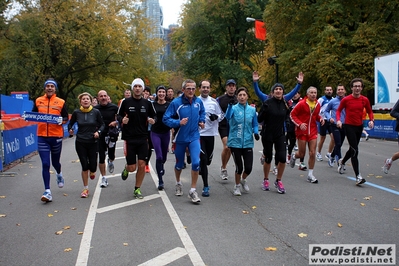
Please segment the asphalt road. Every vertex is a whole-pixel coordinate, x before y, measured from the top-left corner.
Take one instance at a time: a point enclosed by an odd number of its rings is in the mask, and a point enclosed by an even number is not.
[[[79,198],[82,187],[80,167],[74,147],[74,139],[64,139],[62,155],[62,171],[66,180],[65,187],[61,189],[56,186],[55,173],[51,175],[53,202],[45,204],[39,200],[43,191],[40,157],[36,155],[8,170],[0,175],[0,265],[309,265],[309,244],[395,244],[399,247],[398,221],[399,217],[399,164],[395,161],[388,175],[382,173],[381,167],[385,159],[398,150],[398,142],[372,139],[360,143],[360,169],[367,182],[360,187],[355,186],[354,173],[349,163],[345,174],[339,175],[336,167],[330,168],[325,160],[316,164],[314,174],[319,180],[319,184],[311,184],[306,181],[306,172],[291,168],[287,165],[283,180],[287,193],[282,195],[277,193],[273,186],[270,191],[261,191],[262,169],[259,160],[262,142],[256,142],[254,150],[255,157],[253,170],[248,180],[250,192],[238,197],[232,195],[234,166],[232,157],[228,164],[229,181],[223,181],[219,178],[221,142],[217,136],[213,162],[209,169],[210,198],[201,197],[202,203],[195,205],[187,197],[190,181],[190,168],[183,170],[182,177],[184,194],[181,198],[174,195],[174,155],[170,153],[165,168],[165,191],[158,192],[155,170],[155,155],[151,159],[152,172],[146,174],[142,190],[144,200],[133,199],[135,173],[131,173],[126,181],[122,181],[120,174],[125,163],[121,140],[117,144],[117,150],[114,175],[109,175],[109,187],[100,189],[98,177],[89,183],[90,197],[85,199]],[[202,180],[198,179],[198,192],[202,191]],[[398,251],[395,260],[399,262]],[[275,180],[271,173],[270,179]],[[346,142],[343,151],[347,149]]]

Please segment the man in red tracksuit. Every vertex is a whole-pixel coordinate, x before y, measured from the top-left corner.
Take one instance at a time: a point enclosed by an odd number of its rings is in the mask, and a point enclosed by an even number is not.
[[[306,149],[306,145],[308,142],[309,152],[309,156],[308,163],[309,167],[307,180],[312,183],[318,183],[318,181],[313,174],[313,170],[315,163],[317,140],[318,135],[317,126],[317,121],[320,121],[321,125],[324,125],[324,119],[319,115],[320,111],[320,105],[317,99],[317,88],[312,86],[307,89],[307,96],[297,104],[290,114],[290,118],[296,127],[295,131],[298,142],[298,151],[293,153],[291,156],[290,163],[291,168],[295,167],[295,162],[296,158],[304,158]]]

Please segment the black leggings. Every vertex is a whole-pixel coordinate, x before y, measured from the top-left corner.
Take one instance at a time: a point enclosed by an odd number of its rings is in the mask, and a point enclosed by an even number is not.
[[[200,157],[200,165],[202,180],[203,178],[204,187],[208,187],[208,168],[207,166],[211,164],[213,158],[214,144],[214,136],[201,136],[200,139],[201,148]]]
[[[352,163],[353,169],[357,178],[358,174],[359,176],[359,172],[358,151],[358,145],[361,138],[362,130],[363,132],[363,127],[362,125],[358,126],[356,126],[344,124],[344,129],[349,145],[349,149],[346,153],[342,161],[343,165],[344,164],[349,160],[350,157]]]
[[[286,163],[286,146],[285,137],[286,136],[282,135],[278,138],[271,141],[265,139],[267,138],[262,136],[263,153],[265,157],[265,163],[270,164],[273,158],[273,144],[275,148],[275,160],[276,164],[281,163]]]
[[[75,148],[79,158],[82,167],[82,171],[85,171],[90,170],[90,172],[96,172],[97,166],[97,161],[98,143],[87,143],[76,141],[75,144]]]
[[[253,160],[253,149],[251,148],[230,148],[236,167],[236,169],[235,173],[239,174],[240,175],[244,172],[248,175],[250,174],[252,170]]]

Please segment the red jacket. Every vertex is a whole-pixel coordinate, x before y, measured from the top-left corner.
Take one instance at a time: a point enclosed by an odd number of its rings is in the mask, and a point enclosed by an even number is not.
[[[305,135],[313,136],[318,134],[317,125],[316,121],[320,121],[321,117],[319,114],[321,108],[319,103],[316,99],[316,104],[313,113],[310,109],[310,107],[307,102],[307,96],[304,99],[297,103],[297,104],[290,113],[290,117],[292,121],[296,126],[295,130],[296,136]],[[307,124],[307,130],[303,131],[298,127],[303,123]]]

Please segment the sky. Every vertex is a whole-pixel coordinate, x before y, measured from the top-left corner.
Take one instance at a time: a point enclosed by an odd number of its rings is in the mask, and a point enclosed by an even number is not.
[[[163,26],[165,28],[169,28],[167,27],[171,24],[177,24],[178,22],[179,16],[181,12],[182,8],[180,7],[187,1],[185,0],[159,0],[159,3],[163,10],[164,17]]]

